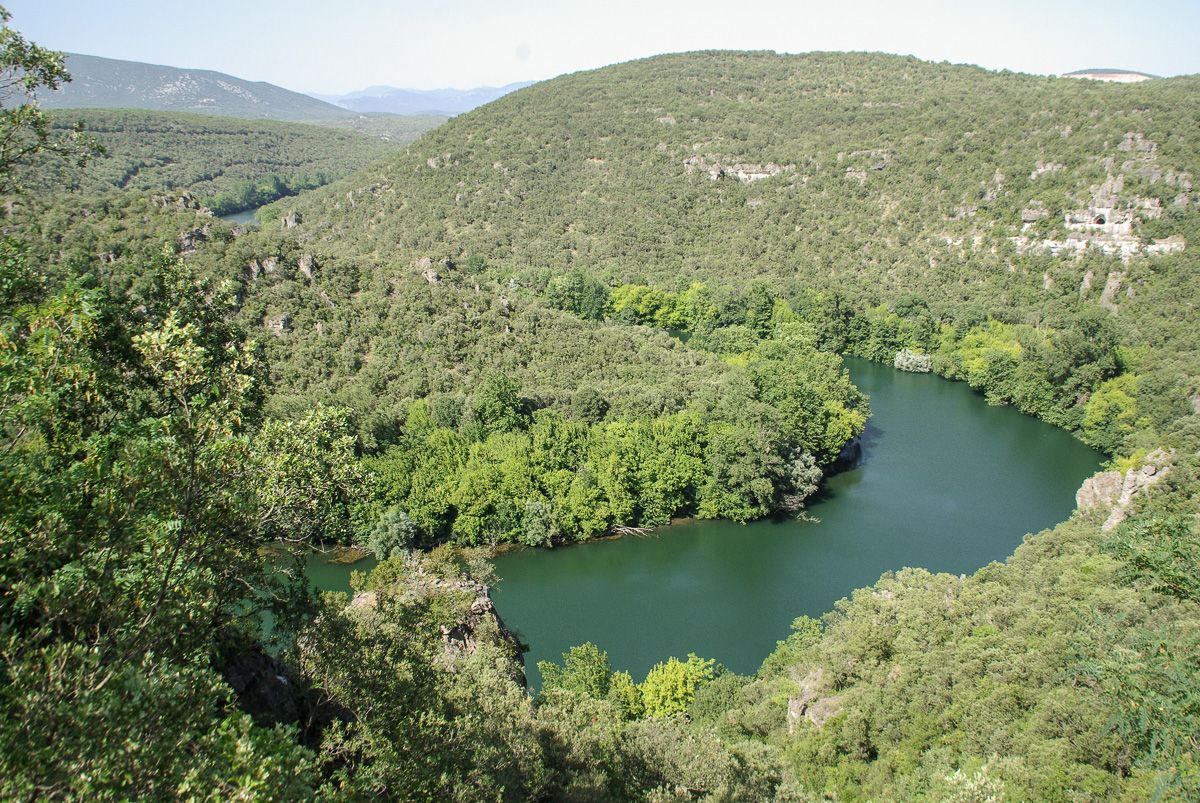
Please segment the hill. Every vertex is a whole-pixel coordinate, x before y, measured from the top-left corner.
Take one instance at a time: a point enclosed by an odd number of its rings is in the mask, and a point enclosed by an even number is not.
[[[382,86],[374,86],[358,91],[335,96],[322,95],[320,98],[345,108],[360,112],[380,112],[405,115],[420,114],[434,114],[451,116],[469,111],[519,89],[529,86],[534,82],[518,82],[499,87],[481,87],[463,90],[451,89],[419,90]]]
[[[1197,650],[1197,579],[1169,580],[1172,548],[1195,554],[1196,397],[1200,342],[1189,322],[1200,291],[1193,279],[1200,221],[1192,190],[1200,144],[1193,122],[1199,79],[1186,77],[1126,85],[1014,75],[878,55],[713,52],[660,57],[546,81],[450,121],[397,157],[297,202],[302,222],[261,252],[310,252],[328,277],[317,281],[333,304],[273,340],[281,387],[302,397],[316,388],[377,415],[394,392],[413,394],[388,315],[390,291],[338,292],[346,275],[405,288],[427,270],[466,285],[494,283],[509,304],[548,304],[589,319],[693,331],[692,345],[753,367],[784,321],[796,321],[821,346],[890,361],[902,352],[924,353],[935,371],[970,382],[993,403],[1010,404],[1071,430],[1113,454],[1117,471],[1156,477],[1159,457],[1138,474],[1152,449],[1175,455],[1169,483],[1136,507],[1117,536],[1102,527],[1108,508],[1086,508],[1055,530],[1032,537],[1009,562],[964,579],[906,571],[855,594],[822,623],[803,622],[754,679],[725,679],[694,715],[738,746],[750,742],[772,752],[809,795],[943,797],[972,783],[1022,798],[1140,795],[1154,788],[1191,789],[1195,707],[1177,695],[1200,680],[1176,658]],[[314,288],[299,277],[271,282],[272,314],[312,315]],[[313,357],[353,338],[369,362],[317,365]],[[396,474],[399,489],[417,481],[407,469]]]
[[[359,133],[297,123],[240,120],[202,115],[131,110],[61,110],[54,114],[54,126],[62,131],[80,124],[105,150],[87,172],[58,172],[45,178],[45,187],[87,193],[124,189],[156,193],[185,191],[219,215],[251,208],[341,178],[392,152],[400,144]],[[415,138],[418,132],[411,132],[405,142]]]
[[[45,275],[42,284],[12,282],[11,387],[34,395],[6,431],[40,433],[3,453],[21,500],[5,533],[34,518],[43,550],[10,539],[11,582],[27,602],[7,620],[44,640],[18,654],[12,722],[48,722],[6,781],[12,790],[101,788],[128,797],[128,781],[76,771],[134,762],[166,797],[195,781],[194,762],[227,779],[233,741],[278,778],[337,797],[380,797],[395,789],[446,799],[1195,799],[1200,645],[1200,403],[1195,246],[1200,242],[1194,76],[1126,85],[1025,76],[879,55],[705,52],[652,58],[543,82],[457,117],[384,161],[263,213],[279,223],[246,235],[135,195],[62,199],[45,215],[11,221]],[[1072,519],[1026,540],[1008,560],[960,577],[905,568],[851,594],[819,621],[802,617],[752,677],[725,672],[698,657],[665,661],[637,684],[591,644],[571,650],[532,703],[504,657],[464,626],[465,611],[491,611],[490,602],[437,575],[486,569],[444,546],[418,557],[411,546],[561,543],[692,515],[745,519],[797,511],[845,442],[862,431],[867,410],[832,351],[938,372],[1070,431],[1113,455],[1111,470],[1086,484]],[[212,645],[235,616],[247,621],[236,643],[254,642],[260,593],[231,575],[231,555],[249,567],[268,538],[366,541],[385,560],[351,605],[331,597],[294,615],[296,684],[323,701],[261,715],[244,671],[208,687],[170,682],[174,666],[229,669]],[[194,748],[145,756],[123,744],[59,743],[79,729],[76,699],[112,733],[125,721]],[[159,616],[155,658],[128,667],[146,607]],[[187,545],[187,586],[168,594],[156,568]],[[184,262],[146,267],[164,238],[190,253]],[[226,719],[236,679],[241,706],[259,713],[260,725]],[[57,281],[67,294],[35,307],[25,296]],[[188,718],[163,720],[152,702],[172,697]],[[103,289],[113,308],[88,326]],[[157,454],[182,480],[158,480]],[[258,336],[243,349],[235,324]],[[261,663],[266,684],[284,670]]]
[[[211,70],[195,70],[77,54],[67,54],[67,68],[73,79],[56,91],[43,91],[39,96],[40,103],[47,109],[83,108],[133,108],[163,111],[189,112],[252,119],[268,119],[294,121],[339,120],[355,117],[353,113],[311,97],[264,82],[252,82]]]

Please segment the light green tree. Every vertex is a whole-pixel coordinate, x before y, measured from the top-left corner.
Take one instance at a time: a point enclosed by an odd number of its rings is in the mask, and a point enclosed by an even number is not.
[[[685,712],[695,697],[696,691],[713,677],[715,661],[711,659],[702,659],[690,653],[684,663],[671,656],[665,663],[657,663],[650,671],[641,685],[642,697],[646,717],[662,717]]]

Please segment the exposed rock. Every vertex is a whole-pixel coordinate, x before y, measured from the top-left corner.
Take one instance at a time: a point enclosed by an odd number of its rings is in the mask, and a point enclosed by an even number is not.
[[[470,596],[471,601],[458,622],[440,629],[445,657],[451,661],[474,653],[478,649],[480,638],[493,639],[508,650],[513,657],[519,682],[525,684],[523,653],[524,649],[517,638],[506,626],[496,610],[490,596],[490,587],[467,577],[448,579],[429,574],[416,568],[404,596],[413,597],[458,594]],[[368,616],[374,611],[378,603],[378,594],[374,591],[359,592],[349,603],[350,608]]]
[[[437,271],[436,271],[431,268],[423,271],[422,276],[429,284],[441,284],[441,279]]]
[[[1087,69],[1064,74],[1062,77],[1069,78],[1121,83],[1135,83],[1154,79],[1154,76],[1134,71],[1106,69]]]
[[[794,733],[802,716],[818,728],[840,711],[843,699],[840,695],[825,695],[831,682],[830,674],[822,668],[817,668],[811,672],[798,682],[799,688],[797,696],[789,698],[787,718],[789,735]]]
[[[206,224],[200,227],[192,229],[181,234],[178,239],[181,254],[187,255],[195,252],[198,244],[207,240],[211,229],[210,224]]]
[[[1082,279],[1079,288],[1079,293],[1081,297],[1086,295],[1091,288],[1095,277],[1094,271],[1088,270]]]
[[[160,208],[174,208],[180,210],[193,210],[199,214],[211,217],[212,212],[201,205],[190,193],[185,191],[177,195],[151,196],[151,202]]]
[[[794,169],[794,165],[782,165],[774,163],[754,164],[740,162],[730,164],[722,161],[723,157],[708,155],[702,156],[696,155],[686,158],[683,163],[688,172],[706,172],[713,181],[723,178],[733,178],[743,183],[747,183],[772,177]]]
[[[299,225],[303,222],[303,216],[298,212],[293,210],[284,216],[281,222],[282,229],[287,230],[295,227]]]
[[[1123,271],[1112,271],[1108,275],[1104,289],[1101,296],[1100,303],[1104,308],[1115,312],[1117,308],[1115,301],[1116,296],[1126,275]]]
[[[1157,239],[1145,247],[1145,252],[1150,255],[1159,255],[1183,251],[1186,247],[1186,242],[1182,236],[1174,235],[1164,239]]]
[[[290,316],[283,314],[277,316],[265,318],[262,325],[278,337],[282,337],[292,331],[292,324]]]
[[[1021,214],[1023,229],[1027,229],[1038,220],[1048,216],[1049,212],[1041,201],[1033,200],[1026,209],[1023,210]]]
[[[256,649],[240,652],[226,658],[220,669],[222,675],[237,696],[239,708],[251,715],[259,725],[271,725],[298,722],[301,718],[301,706],[298,700],[298,686],[288,667],[276,658]]]
[[[804,716],[817,727],[821,727],[831,718],[840,712],[843,700],[842,696],[835,695],[814,701],[804,712]]]
[[[1154,153],[1157,149],[1157,145],[1153,141],[1145,139],[1143,134],[1139,132],[1127,132],[1122,142],[1117,146],[1117,150],[1126,152],[1133,151],[1137,151],[1145,153]]]
[[[903,349],[896,354],[894,361],[894,367],[897,369],[911,372],[928,373],[932,371],[933,367],[932,357],[924,354],[919,354],[908,349]]]
[[[1030,180],[1035,180],[1041,176],[1065,169],[1065,165],[1053,162],[1043,162],[1038,159],[1034,169],[1029,176]]]
[[[307,280],[312,281],[315,277],[315,270],[317,266],[314,255],[309,253],[305,253],[300,256],[298,263],[298,270]]]
[[[1162,450],[1156,450],[1146,456],[1146,462],[1139,468],[1122,473],[1115,471],[1097,473],[1085,481],[1076,494],[1077,510],[1084,511],[1095,509],[1108,510],[1109,514],[1102,525],[1102,530],[1111,530],[1123,521],[1133,501],[1170,472],[1173,453]]]

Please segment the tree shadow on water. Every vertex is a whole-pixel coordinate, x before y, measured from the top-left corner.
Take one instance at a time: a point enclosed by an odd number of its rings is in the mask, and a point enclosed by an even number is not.
[[[862,434],[844,446],[838,457],[828,468],[818,490],[807,500],[806,507],[810,509],[815,505],[831,500],[853,487],[857,483],[852,477],[844,476],[859,469],[869,461],[872,454],[878,447],[886,434],[885,430],[869,422]],[[830,478],[840,477],[836,491],[831,487]]]

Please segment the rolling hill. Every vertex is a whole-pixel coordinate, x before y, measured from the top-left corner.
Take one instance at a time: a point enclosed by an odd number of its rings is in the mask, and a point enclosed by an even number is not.
[[[1200,79],[1188,76],[1129,85],[1009,74],[880,55],[708,52],[658,57],[549,80],[457,117],[391,159],[297,201],[301,223],[267,242],[239,241],[240,255],[290,264],[306,253],[322,268],[318,278],[278,273],[248,281],[247,321],[289,321],[269,339],[281,402],[296,410],[314,396],[349,404],[369,420],[398,420],[394,399],[467,393],[488,364],[461,326],[424,324],[413,300],[455,289],[501,313],[535,312],[521,324],[493,324],[492,335],[551,349],[550,318],[538,333],[543,304],[607,321],[697,331],[691,345],[720,353],[731,367],[760,365],[762,345],[795,321],[819,346],[890,361],[904,350],[927,354],[935,371],[967,381],[994,404],[1013,404],[1112,452],[1116,484],[1161,474],[1158,455],[1176,455],[1169,479],[1114,533],[1104,527],[1108,507],[1084,504],[1071,521],[1030,538],[1008,561],[960,578],[907,570],[855,593],[820,623],[805,620],[753,678],[724,680],[693,714],[734,745],[754,744],[795,779],[802,797],[944,799],[972,784],[1020,798],[1149,796],[1156,787],[1193,796],[1196,668],[1180,657],[1200,650],[1195,571],[1173,581],[1171,550],[1183,550],[1194,568],[1200,338],[1191,324],[1200,296],[1194,268],[1200,227],[1193,182],[1200,171],[1195,105]],[[546,363],[523,352],[502,364],[524,389],[554,408],[562,403]],[[587,378],[605,393],[630,392],[623,352],[614,352],[608,368]],[[447,348],[460,357],[451,372],[417,377],[414,355]],[[654,403],[643,396],[625,414]]]
[[[593,644],[569,653],[536,703],[486,651],[463,672],[426,669],[446,664],[440,635],[429,649],[408,645],[423,626],[443,635],[458,626],[441,605],[409,610],[391,586],[426,571],[401,557],[370,578],[358,606],[326,608],[304,640],[301,668],[339,712],[316,747],[337,794],[375,797],[422,780],[421,796],[469,799],[1196,799],[1200,621],[1197,520],[1200,459],[1200,333],[1196,332],[1199,144],[1195,118],[1200,79],[1190,76],[1125,85],[1014,74],[875,54],[702,52],[651,58],[543,82],[456,117],[403,150],[336,183],[269,210],[282,224],[242,235],[215,223],[182,264],[213,280],[235,321],[258,336],[274,446],[290,434],[315,464],[333,451],[309,434],[314,406],[334,405],[343,452],[360,449],[373,487],[338,494],[328,509],[347,512],[343,531],[405,544],[551,543],[662,522],[679,513],[749,519],[787,507],[863,425],[864,399],[845,383],[836,351],[934,371],[1072,432],[1112,455],[1111,470],[1088,481],[1069,520],[1026,539],[1009,558],[963,576],[903,568],[849,595],[818,621],[801,616],[753,676],[723,672],[694,656],[654,668],[664,689],[611,671]],[[149,209],[144,199],[111,204],[116,222],[90,200],[69,198],[41,228],[35,256],[65,273],[93,268],[112,287],[134,286],[159,232],[200,225],[191,210]],[[38,767],[58,761],[71,779],[78,765],[44,747]],[[168,336],[135,341],[145,352]]]
[[[87,194],[115,188],[160,193],[186,191],[219,215],[251,208],[343,177],[393,152],[397,146],[418,136],[417,130],[398,143],[351,130],[270,120],[245,120],[205,115],[125,109],[65,109],[54,112],[54,126],[63,130],[80,124],[104,149],[85,172],[62,172],[45,178],[47,191],[67,189]]]

